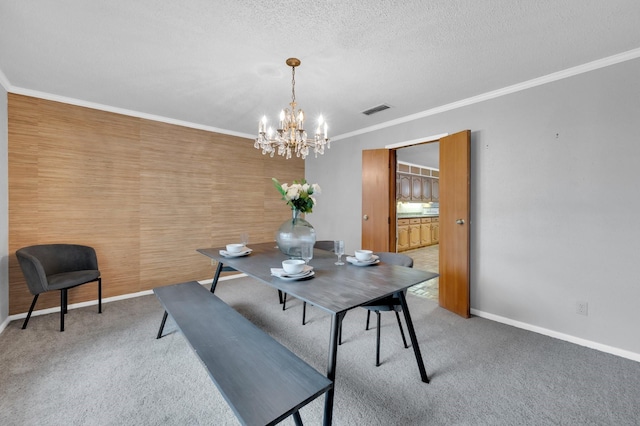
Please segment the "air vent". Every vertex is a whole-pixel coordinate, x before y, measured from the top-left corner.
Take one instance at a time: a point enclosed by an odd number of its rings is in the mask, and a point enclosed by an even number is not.
[[[364,111],[362,113],[366,115],[371,115],[382,111],[390,108],[391,107],[385,104],[380,104],[382,105],[379,105]]]

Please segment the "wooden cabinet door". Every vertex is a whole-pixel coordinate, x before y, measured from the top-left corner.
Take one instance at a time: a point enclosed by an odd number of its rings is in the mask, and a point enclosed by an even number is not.
[[[396,172],[396,154],[394,150],[382,149],[362,150],[362,215],[361,220],[362,228],[361,247],[377,251],[396,251],[396,210],[395,194]]]
[[[422,201],[425,202],[431,202],[432,200],[432,181],[433,179],[429,177],[422,177]]]
[[[439,182],[442,192],[439,207],[439,302],[440,306],[466,318],[470,317],[469,274],[469,227],[470,213],[469,209],[470,175],[470,131],[466,130],[440,139],[440,178]]]
[[[419,224],[412,224],[410,225],[409,226],[409,246],[411,249],[415,248],[419,248],[421,245],[421,225]]]
[[[439,224],[437,223],[433,223],[432,222],[430,231],[431,233],[431,244],[435,244],[439,242]]]
[[[422,200],[422,177],[420,176],[411,176],[411,201],[416,201],[421,202]]]
[[[399,201],[411,201],[411,176],[406,174],[399,174],[399,182],[400,186],[399,190],[400,194]]]
[[[431,201],[434,202],[439,202],[439,179],[437,178],[431,178]]]
[[[430,223],[422,223],[421,226],[421,246],[426,246],[431,244],[432,242],[432,224]]]
[[[409,225],[402,225],[398,224],[397,251],[399,252],[408,250],[410,246],[409,241]]]

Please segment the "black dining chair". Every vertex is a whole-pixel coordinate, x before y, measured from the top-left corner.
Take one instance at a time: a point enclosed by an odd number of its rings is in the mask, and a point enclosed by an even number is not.
[[[370,316],[372,311],[376,313],[377,318],[376,357],[376,366],[380,366],[380,343],[381,321],[381,312],[394,312],[397,320],[403,342],[406,349],[410,346],[407,343],[399,313],[402,312],[401,301],[397,296],[389,296],[371,303],[360,307],[368,310],[365,330],[369,330],[370,322]],[[413,267],[413,259],[409,256],[401,253],[383,252],[379,252],[375,253],[381,262],[400,266]],[[340,327],[339,344],[342,344],[341,335],[341,329]]]
[[[314,247],[315,248],[332,252],[334,251],[334,244],[333,240],[321,240],[315,242]],[[279,298],[282,305],[283,312],[286,308],[286,302],[287,294],[285,293],[283,294],[279,289],[278,291]],[[302,325],[306,325],[306,311],[307,303],[303,301],[303,306]]]
[[[49,291],[59,290],[61,295],[60,332],[64,331],[64,317],[67,312],[68,289],[92,282],[98,281],[98,312],[101,313],[101,299],[102,293],[100,273],[95,250],[91,247],[74,244],[45,244],[26,247],[17,250],[16,255],[30,292],[35,295],[26,318],[21,329],[26,328],[31,315],[40,294]]]

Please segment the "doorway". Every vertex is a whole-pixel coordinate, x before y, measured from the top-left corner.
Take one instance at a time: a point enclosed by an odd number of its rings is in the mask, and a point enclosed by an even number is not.
[[[415,165],[417,169],[423,169],[439,170],[439,141],[398,148],[396,152],[396,162]],[[429,201],[423,200],[419,202],[396,200],[396,210],[398,217],[429,218],[438,217],[439,205],[438,200],[433,201],[429,195]],[[402,251],[402,253],[412,257],[414,261],[414,268],[439,273],[439,243],[431,243],[420,247]],[[438,302],[439,298],[439,279],[437,278],[412,287],[408,290],[414,295]],[[398,235],[398,223],[396,219],[396,235]],[[430,232],[431,225],[427,225],[426,231]]]
[[[465,130],[450,135],[409,143],[390,145],[382,149],[362,150],[362,247],[367,247],[375,251],[393,251],[398,244],[406,244],[406,238],[400,242],[396,241],[396,207],[397,189],[407,183],[396,172],[396,150],[403,147],[439,140],[440,145],[438,187],[439,211],[436,229],[438,233],[439,276],[438,291],[440,306],[466,318],[470,317],[469,276],[470,258],[469,232],[470,170],[470,130]],[[410,179],[412,186],[425,181],[418,179]],[[418,218],[421,227],[423,220]]]

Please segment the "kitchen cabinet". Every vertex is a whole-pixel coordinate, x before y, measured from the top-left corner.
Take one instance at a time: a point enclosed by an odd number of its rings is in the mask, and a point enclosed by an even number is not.
[[[397,252],[408,250],[410,248],[409,239],[409,219],[399,219],[397,229]]]
[[[421,247],[421,219],[418,218],[414,219],[409,219],[410,222],[409,227],[409,248],[412,249]]]
[[[422,198],[423,202],[428,202],[432,201],[432,183],[433,179],[432,178],[423,176],[421,179],[422,179]]]
[[[425,202],[437,202],[439,199],[439,170],[398,162],[396,170],[396,201]]]
[[[439,242],[439,218],[434,218],[432,219],[431,230],[431,234],[432,244],[438,244]]]
[[[412,185],[411,182],[411,175],[405,174],[398,174],[399,190],[399,196],[397,199],[400,201],[411,201],[412,197],[411,192]]]
[[[431,193],[431,201],[434,202],[439,202],[439,178],[432,178],[431,187],[432,192]]]
[[[397,220],[397,251],[400,252],[438,244],[439,240],[439,217],[414,217],[412,218],[403,218]]]
[[[411,193],[410,197],[411,201],[415,201],[420,202],[424,201],[422,192],[423,186],[423,179],[421,176],[417,176],[411,175]]]
[[[421,239],[421,246],[427,246],[431,244],[432,240],[432,227],[431,218],[421,218],[421,233],[420,231]]]

